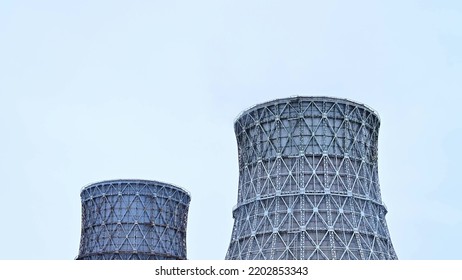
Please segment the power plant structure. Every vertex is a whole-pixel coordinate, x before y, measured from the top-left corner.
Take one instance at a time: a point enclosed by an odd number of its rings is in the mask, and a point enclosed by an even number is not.
[[[385,218],[387,210],[381,199],[378,174],[378,137],[380,122],[378,114],[366,105],[344,99],[325,97],[292,97],[270,101],[257,105],[241,113],[235,121],[234,126],[238,146],[239,174],[238,201],[233,211],[234,225],[226,259],[248,260],[253,259],[295,259],[299,260],[312,259],[357,259],[361,260],[378,259],[397,259],[390,237]]]
[[[139,180],[113,180],[91,184],[83,188],[80,195],[82,203],[82,223],[81,236],[78,260],[110,260],[114,259],[133,260],[137,259],[146,260],[181,260],[186,259],[186,234],[188,210],[190,201],[190,196],[188,192],[181,188],[173,185],[155,181]]]

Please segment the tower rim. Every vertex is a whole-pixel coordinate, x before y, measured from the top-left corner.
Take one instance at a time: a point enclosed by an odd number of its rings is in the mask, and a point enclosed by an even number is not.
[[[278,98],[268,101],[261,103],[256,104],[244,110],[237,115],[234,120],[234,126],[241,117],[253,111],[264,107],[276,102],[281,103],[285,101],[288,102],[299,99],[301,100],[314,101],[328,101],[337,102],[341,101],[343,102],[347,102],[355,106],[361,106],[372,112],[377,118],[380,124],[381,121],[380,116],[377,111],[368,105],[351,99],[329,96],[312,96],[298,95],[294,95],[289,97]]]
[[[81,194],[86,190],[97,185],[103,184],[118,183],[141,183],[158,184],[163,185],[176,189],[185,193],[191,198],[191,194],[189,191],[182,187],[169,183],[161,181],[154,180],[140,179],[110,179],[106,180],[103,180],[94,182],[86,185],[81,188],[80,193]]]

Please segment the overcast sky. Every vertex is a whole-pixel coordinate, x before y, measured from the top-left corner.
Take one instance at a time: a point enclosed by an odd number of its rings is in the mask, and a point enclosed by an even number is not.
[[[460,167],[462,135],[462,2],[438,0],[378,1],[141,1],[24,1],[2,0],[0,4],[0,182],[0,259],[74,259],[78,253],[80,233],[80,188],[95,181],[123,178],[151,179],[175,184],[191,191],[187,241],[189,259],[224,259],[230,240],[233,223],[232,208],[237,202],[238,165],[233,123],[238,114],[252,105],[273,99],[295,95],[324,95],[350,99],[372,106],[382,118],[379,139],[379,175],[383,200],[389,212],[386,217],[394,247],[400,259],[462,259],[462,216]]]

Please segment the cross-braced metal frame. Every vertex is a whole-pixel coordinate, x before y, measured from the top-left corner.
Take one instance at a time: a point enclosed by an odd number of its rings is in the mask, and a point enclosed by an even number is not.
[[[114,180],[95,183],[83,188],[81,192],[82,208],[82,232],[78,259],[125,259],[129,260],[138,259],[154,259],[158,260],[179,259],[186,259],[186,231],[188,211],[190,199],[189,193],[178,187],[168,184],[154,181],[138,180]]]
[[[234,227],[226,259],[397,259],[385,221],[386,209],[381,199],[378,176],[377,159],[377,144],[380,121],[378,115],[369,107],[348,100],[325,97],[294,97],[276,100],[255,106],[242,113],[235,122],[235,131],[238,145],[239,171],[238,203],[233,211]]]

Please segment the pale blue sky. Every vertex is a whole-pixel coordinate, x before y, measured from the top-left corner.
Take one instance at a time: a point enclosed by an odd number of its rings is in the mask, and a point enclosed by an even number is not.
[[[172,1],[0,1],[0,219],[0,259],[73,259],[78,253],[80,230],[80,188],[86,184],[104,179],[139,178],[169,182],[188,189],[192,193],[188,229],[188,259],[224,259],[232,229],[232,209],[237,199],[237,152],[232,123],[241,111],[257,103],[293,95],[325,95],[350,99],[369,105],[379,113],[382,121],[379,139],[379,174],[383,199],[389,210],[387,220],[393,243],[400,259],[462,259],[462,246],[459,241],[462,230],[462,183],[459,175],[462,137],[461,111],[462,67],[462,1],[428,0],[386,1]]]

